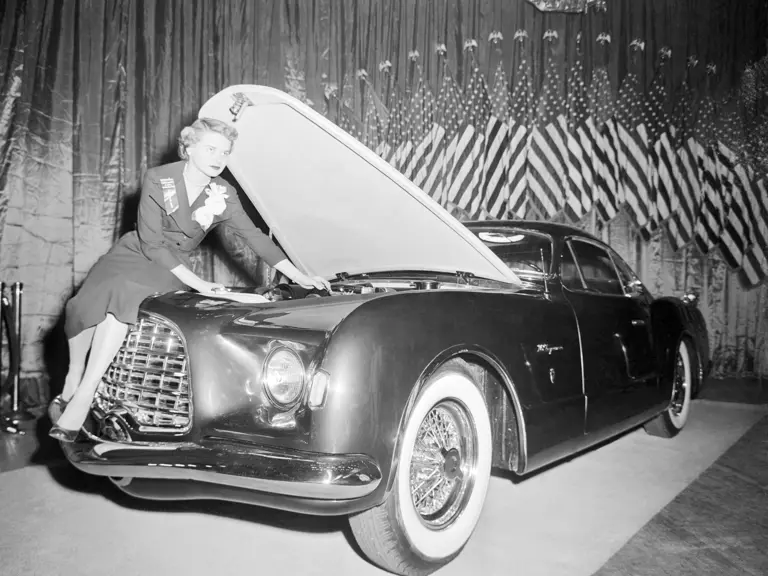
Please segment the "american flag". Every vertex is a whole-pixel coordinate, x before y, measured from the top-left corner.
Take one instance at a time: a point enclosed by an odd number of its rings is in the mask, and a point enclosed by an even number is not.
[[[701,195],[698,167],[699,159],[704,150],[693,136],[694,119],[693,112],[693,95],[688,83],[684,83],[678,95],[673,116],[674,136],[673,145],[676,151],[677,160],[673,174],[677,194],[673,196],[670,205],[671,215],[665,225],[667,236],[675,253],[693,240],[696,221],[700,209]]]
[[[743,163],[745,149],[742,135],[741,118],[738,112],[732,112],[722,117],[721,127],[715,129],[716,145],[717,170],[724,197],[723,226],[720,245],[721,252],[729,267],[735,270],[740,268],[745,255],[752,242],[752,207],[747,200],[747,190],[751,187],[750,178]]]
[[[507,179],[509,194],[509,199],[507,205],[507,218],[526,218],[528,211],[529,191],[527,168],[527,156],[530,139],[529,127],[532,115],[533,92],[530,67],[524,55],[517,69],[514,88],[512,92],[508,134],[509,160]]]
[[[655,218],[655,204],[651,184],[653,180],[652,166],[650,160],[646,113],[636,75],[630,72],[624,79],[620,92],[617,115],[619,121],[618,126],[619,138],[618,161],[622,186],[629,212],[643,237],[648,241],[653,230]]]
[[[507,77],[500,62],[495,72],[493,88],[491,94],[491,111],[486,130],[486,149],[484,159],[482,192],[485,205],[485,213],[493,219],[502,219],[505,214],[509,197],[508,174],[511,157],[509,126],[507,120],[509,116],[510,100],[507,85]]]
[[[593,199],[599,218],[604,222],[609,222],[617,216],[619,208],[624,203],[624,196],[620,181],[618,161],[618,151],[620,146],[618,134],[618,124],[614,114],[614,110],[611,87],[607,69],[603,67],[598,67],[593,70],[589,91],[589,115],[595,123],[596,136],[593,151],[593,161],[595,176],[595,188],[593,194]]]
[[[390,112],[389,119],[387,126],[385,145],[380,145],[380,155],[394,167],[398,169],[397,158],[404,141],[403,134],[404,122],[400,91],[396,89],[394,89],[390,97],[389,108]]]
[[[768,276],[768,183],[765,179],[761,179],[748,189],[749,202],[753,208],[753,220],[754,242],[745,255],[742,265],[743,276],[748,286],[755,287],[765,280]]]
[[[448,191],[452,181],[452,173],[454,162],[462,127],[464,110],[460,91],[453,77],[446,73],[444,77],[438,98],[438,121],[445,131],[440,149],[435,160],[432,174],[428,180],[434,180],[432,197],[437,200],[445,207],[449,203]]]
[[[650,211],[655,217],[650,229],[656,229],[660,223],[665,223],[671,216],[673,203],[677,203],[679,194],[677,176],[680,172],[673,144],[675,137],[675,128],[671,123],[670,116],[667,110],[668,99],[665,87],[666,77],[664,63],[661,63],[648,91],[646,119],[648,128],[650,161],[649,170],[649,177],[651,181],[651,196],[655,201],[655,210]]]
[[[533,129],[530,136],[527,158],[527,178],[533,204],[544,218],[553,218],[562,209],[564,202],[563,188],[567,186],[566,163],[568,157],[567,140],[567,122],[565,117],[566,103],[560,92],[559,75],[554,61],[550,59],[547,68],[541,96]]]
[[[751,208],[747,202],[745,191],[750,187],[749,178],[743,165],[739,164],[736,154],[722,141],[718,141],[716,147],[717,169],[724,196],[727,199],[723,216],[723,227],[720,246],[721,252],[726,262],[732,270],[738,269],[751,242],[751,220],[749,212]]]
[[[362,132],[363,130],[363,143],[372,150],[377,151],[380,143],[384,141],[383,134],[383,122],[378,113],[374,95],[372,93],[373,89],[369,88],[365,101],[365,111]]]
[[[407,123],[409,108],[409,99],[400,93],[395,104],[399,106],[398,114],[399,126],[399,143],[392,151],[392,165],[401,172],[405,172],[405,170],[413,149],[413,143],[409,136],[408,124]]]
[[[417,176],[429,159],[432,151],[432,140],[426,137],[431,129],[433,121],[434,107],[435,103],[433,95],[424,82],[420,79],[417,88],[412,96],[407,121],[407,131],[409,140],[414,146],[403,169],[404,175],[421,187],[421,183],[417,181]]]
[[[485,130],[489,115],[489,101],[484,78],[476,66],[472,72],[465,97],[465,122],[456,146],[450,184],[448,190],[448,201],[467,211],[472,217],[476,216],[480,210],[484,142]]]
[[[568,184],[565,189],[565,212],[570,219],[576,221],[580,220],[592,209],[594,182],[592,159],[597,137],[597,133],[593,119],[588,115],[587,102],[587,91],[583,76],[584,72],[581,60],[577,60],[571,71],[568,86],[568,128],[567,135],[568,157],[566,164]]]
[[[699,106],[699,114],[695,130],[695,137],[702,147],[702,152],[699,157],[699,181],[701,185],[702,200],[701,207],[695,229],[695,242],[699,249],[706,254],[718,245],[723,223],[723,197],[718,175],[717,162],[714,145],[713,127],[716,116],[716,109],[714,101],[709,97],[705,97]]]

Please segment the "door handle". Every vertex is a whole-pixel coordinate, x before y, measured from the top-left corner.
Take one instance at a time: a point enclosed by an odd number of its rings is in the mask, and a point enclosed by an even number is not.
[[[646,324],[645,320],[641,319],[632,319],[631,323],[632,323],[633,326],[645,326]]]

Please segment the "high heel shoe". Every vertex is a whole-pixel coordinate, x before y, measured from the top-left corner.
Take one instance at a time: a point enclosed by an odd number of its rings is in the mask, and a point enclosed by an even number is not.
[[[53,424],[55,424],[61,416],[68,405],[69,401],[63,399],[62,395],[57,395],[50,403],[47,411],[50,419]]]
[[[79,434],[80,430],[71,430],[67,429],[54,425],[49,432],[49,436],[61,442],[71,443],[75,441]]]

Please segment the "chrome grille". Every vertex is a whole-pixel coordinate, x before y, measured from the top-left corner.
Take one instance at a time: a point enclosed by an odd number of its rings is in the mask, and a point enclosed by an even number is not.
[[[188,430],[191,422],[191,406],[188,367],[188,361],[183,340],[175,328],[161,318],[141,313],[137,324],[130,327],[123,344],[100,383],[95,399],[95,408],[104,413],[121,408],[127,410],[138,425],[139,432],[182,432]]]

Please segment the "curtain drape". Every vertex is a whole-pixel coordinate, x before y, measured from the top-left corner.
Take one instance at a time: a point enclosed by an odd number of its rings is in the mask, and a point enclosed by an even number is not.
[[[491,87],[495,72],[500,66],[511,90],[520,78],[520,61],[528,62],[534,103],[539,103],[549,65],[559,72],[552,86],[565,99],[568,95],[567,78],[579,61],[587,85],[599,69],[606,73],[606,99],[615,101],[627,73],[636,73],[641,90],[647,88],[658,71],[660,49],[672,50],[663,79],[667,93],[675,94],[685,78],[697,103],[708,97],[721,102],[739,88],[745,66],[758,61],[765,53],[766,6],[759,0],[608,0],[606,9],[576,15],[544,13],[522,0],[59,0],[5,0],[0,25],[0,280],[25,282],[23,369],[30,375],[52,370],[49,347],[64,304],[97,258],[134,222],[137,191],[145,168],[176,159],[176,137],[206,99],[227,85],[258,83],[285,89],[338,122],[345,111],[350,130],[360,133],[370,110],[375,109],[382,140],[389,115],[421,87],[436,95],[447,76],[465,91],[477,69]],[[678,293],[691,286],[701,289],[720,372],[741,373],[768,368],[765,286],[747,291],[716,253],[704,257],[690,247],[674,253],[662,236],[638,241],[635,226],[622,214],[604,232],[625,256],[639,267],[654,290]],[[213,240],[200,250],[193,266],[207,278],[232,284],[265,282],[267,271],[241,246],[226,238]],[[743,132],[759,111],[736,106]]]

